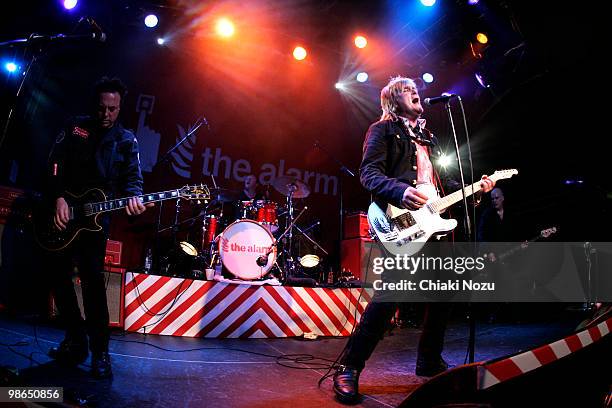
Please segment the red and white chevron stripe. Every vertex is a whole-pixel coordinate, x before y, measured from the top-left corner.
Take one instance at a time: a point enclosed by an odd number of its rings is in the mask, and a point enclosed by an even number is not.
[[[497,361],[484,365],[484,374],[480,379],[479,389],[485,389],[493,386],[501,382],[506,381],[525,373],[529,372],[566,356],[581,349],[607,335],[612,331],[612,316],[601,323],[587,328],[579,332],[560,340],[532,350],[518,354],[503,360]]]
[[[269,338],[298,336],[310,332],[322,336],[348,336],[373,295],[371,290],[341,288],[337,289],[272,286],[258,286],[186,279],[142,274],[127,273],[126,277],[125,298],[125,330],[144,333],[194,337],[225,338]]]

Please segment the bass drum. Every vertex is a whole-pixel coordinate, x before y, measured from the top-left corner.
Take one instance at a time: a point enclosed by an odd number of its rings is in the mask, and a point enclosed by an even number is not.
[[[269,231],[256,221],[246,219],[244,220],[239,220],[229,225],[222,233],[219,240],[219,253],[224,267],[237,278],[245,280],[253,280],[263,278],[270,270],[274,264],[277,255],[276,246],[268,256],[267,263],[263,266],[259,266],[257,262],[258,258],[268,252],[276,240]]]

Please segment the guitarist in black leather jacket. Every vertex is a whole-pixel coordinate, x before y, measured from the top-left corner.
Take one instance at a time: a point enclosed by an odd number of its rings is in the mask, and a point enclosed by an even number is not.
[[[370,126],[365,139],[360,174],[361,183],[366,189],[374,194],[377,204],[384,209],[388,203],[401,208],[416,210],[422,207],[428,198],[415,188],[418,183],[438,184],[432,161],[437,140],[425,127],[425,121],[421,117],[423,109],[416,85],[410,78],[395,77],[381,90],[381,105],[383,112],[381,119]],[[360,324],[349,340],[334,376],[334,390],[338,399],[344,402],[355,402],[359,395],[358,390],[359,375],[383,334],[389,321],[397,308],[397,303],[381,301],[375,297],[381,293],[377,291],[361,317]],[[441,356],[449,307],[444,303],[429,303],[426,308],[423,324],[423,330],[418,347],[416,375],[432,376],[446,370],[448,366]],[[493,181],[483,176],[482,186],[484,192],[490,191],[494,185]],[[460,184],[449,180],[444,187],[456,191]]]
[[[66,191],[77,194],[93,188],[100,188],[107,196],[136,196],[142,194],[143,182],[138,155],[138,145],[133,133],[123,128],[117,121],[126,89],[119,79],[109,79],[104,77],[95,85],[94,100],[95,113],[91,116],[76,118],[58,135],[49,159],[49,197],[55,205],[54,225],[62,231],[69,221],[69,209],[64,195]],[[51,286],[59,314],[66,329],[65,338],[58,347],[50,350],[48,354],[62,364],[77,365],[83,363],[88,358],[88,348],[92,354],[92,374],[97,378],[107,378],[113,375],[108,351],[109,335],[109,318],[103,269],[110,217],[104,215],[98,219],[103,230],[97,232],[81,231],[66,249],[48,254],[52,271]],[[72,273],[75,263],[78,268],[82,288],[85,322],[82,318],[72,280]],[[137,215],[145,211],[145,206],[134,197],[129,200],[126,210],[129,215]]]

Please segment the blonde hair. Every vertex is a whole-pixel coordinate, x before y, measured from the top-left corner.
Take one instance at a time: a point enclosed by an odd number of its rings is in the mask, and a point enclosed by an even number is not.
[[[412,79],[400,76],[398,76],[390,79],[389,83],[381,90],[381,96],[380,94],[382,113],[381,120],[398,120],[398,116],[397,113],[399,104],[398,103],[399,96],[407,86],[417,88],[416,84]]]

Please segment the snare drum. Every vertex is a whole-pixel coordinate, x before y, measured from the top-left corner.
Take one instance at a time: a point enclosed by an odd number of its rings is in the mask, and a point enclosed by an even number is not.
[[[263,278],[270,270],[274,264],[277,252],[275,246],[268,256],[267,263],[263,266],[259,266],[257,262],[259,257],[266,254],[274,244],[275,240],[270,231],[255,221],[246,219],[244,220],[239,220],[229,225],[220,236],[219,245],[219,253],[224,267],[235,276],[244,280],[253,280]]]
[[[256,213],[255,220],[263,225],[272,233],[276,232],[278,229],[277,208],[277,204],[275,202],[262,200],[257,200],[254,205],[256,209]]]

